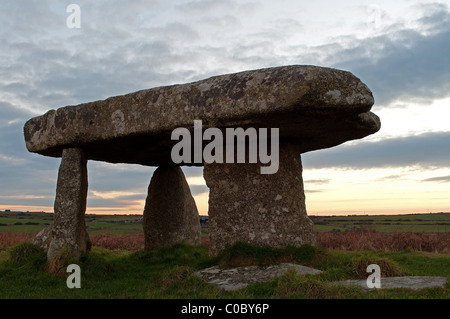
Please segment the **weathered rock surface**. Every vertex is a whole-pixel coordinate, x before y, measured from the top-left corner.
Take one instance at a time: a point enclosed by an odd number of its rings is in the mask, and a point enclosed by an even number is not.
[[[180,167],[176,166],[162,166],[155,171],[152,177],[148,190],[148,194],[143,215],[143,226],[145,242],[145,249],[148,250],[155,247],[170,246],[181,242],[193,245],[200,245],[201,241],[201,229],[199,215],[194,199],[191,194],[189,186]]]
[[[302,168],[300,156],[293,145],[285,143],[280,145],[279,156],[279,168],[277,174],[260,174],[260,164],[249,164],[245,163],[227,164],[212,163],[204,165],[204,177],[207,185],[210,189],[209,199],[210,254],[214,255],[236,242],[243,242],[255,245],[277,247],[311,245],[315,245],[315,238],[312,222],[307,216],[302,176]]]
[[[197,275],[208,283],[220,289],[227,291],[235,291],[246,287],[251,284],[268,281],[280,276],[292,267],[298,275],[314,274],[321,274],[320,270],[296,264],[288,263],[282,263],[280,264],[263,267],[259,266],[252,266],[228,268],[221,268],[217,266],[210,267],[196,272]],[[428,288],[441,287],[445,287],[447,277],[427,276],[403,276],[401,277],[393,277],[381,278],[381,289],[392,289],[401,288],[417,290]],[[368,288],[366,280],[346,280],[327,283],[331,286],[337,285],[348,286],[358,285],[364,290],[377,289],[375,288]]]
[[[311,274],[318,274],[322,271],[297,264],[287,263],[281,263],[281,264],[262,267],[260,266],[252,266],[229,268],[222,268],[215,266],[198,271],[196,274],[208,283],[226,291],[235,291],[244,288],[249,285],[260,282],[265,282],[275,278],[283,274],[290,269],[293,268],[298,275]]]
[[[82,150],[75,148],[68,148],[63,151],[58,177],[56,195],[54,206],[54,219],[53,224],[49,226],[38,234],[34,241],[47,249],[48,258],[51,259],[60,248],[68,248],[76,259],[84,252],[90,248],[90,241],[86,230],[84,214],[85,214],[88,182],[87,177],[87,160]]]
[[[37,233],[35,237],[30,240],[31,242],[40,246],[46,250],[48,253],[51,242],[52,244],[53,238],[53,232],[54,224],[51,224],[43,229],[39,232]],[[88,232],[86,230],[85,237],[86,247],[87,248],[82,251],[88,251],[90,250],[92,245]],[[54,252],[51,252],[47,255],[51,257],[54,255]]]
[[[157,166],[171,162],[170,151],[176,141],[171,141],[170,134],[176,127],[184,127],[192,130],[194,120],[202,120],[204,128],[213,127],[273,127],[280,128],[280,138],[294,141],[300,153],[334,146],[349,140],[361,138],[379,131],[380,123],[378,117],[369,111],[374,101],[371,91],[356,77],[349,72],[323,67],[295,65],[257,70],[219,76],[188,84],[154,88],[94,102],[60,108],[30,120],[25,124],[24,132],[27,150],[49,156],[60,157],[64,148],[78,147],[84,150],[88,159],[119,163],[134,163]]]

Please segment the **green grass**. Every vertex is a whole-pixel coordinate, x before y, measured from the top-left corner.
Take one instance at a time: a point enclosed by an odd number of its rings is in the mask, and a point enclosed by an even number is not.
[[[434,213],[432,214],[381,215],[326,216],[309,216],[313,219],[315,226],[315,230],[319,232],[326,231],[343,231],[355,229],[374,230],[378,232],[450,232],[450,213]],[[93,235],[106,233],[119,235],[128,234],[140,234],[143,232],[141,223],[125,223],[125,221],[136,221],[142,217],[141,215],[99,215],[87,214],[85,218],[89,233]],[[53,223],[53,218],[52,214],[40,212],[0,212],[0,233],[5,232],[33,234],[37,233],[47,225]],[[38,225],[30,225],[30,223],[37,224]]]
[[[100,215],[86,214],[85,219],[86,225],[90,234],[94,235],[107,233],[116,235],[127,234],[139,234],[143,233],[142,226],[140,223],[124,223],[131,221],[136,221],[142,217],[141,215]],[[12,233],[35,234],[37,233],[48,225],[53,223],[53,214],[41,212],[0,212],[0,233],[10,232]]]
[[[382,298],[450,298],[450,290],[449,279],[445,288],[424,289],[419,291],[400,289],[379,290],[366,292],[356,287],[335,287],[327,285],[330,281],[364,278],[365,265],[372,263],[380,264],[383,276],[400,274],[405,275],[425,275],[450,277],[450,255],[404,251],[399,253],[376,251],[357,252],[335,251],[306,246],[299,248],[278,249],[255,247],[238,243],[215,258],[209,258],[207,248],[179,244],[172,247],[155,249],[149,252],[112,251],[96,247],[78,261],[81,271],[81,289],[70,289],[66,287],[67,272],[50,273],[44,250],[28,243],[24,243],[0,252],[0,298],[81,298],[85,299],[172,298],[194,299],[199,298],[215,299],[234,298]],[[265,265],[281,261],[296,262],[322,270],[322,274],[300,276],[291,271],[269,282],[255,284],[235,292],[224,292],[209,285],[195,275],[195,271],[220,263],[225,267],[237,262]]]
[[[310,246],[304,246],[300,248],[288,247],[280,249],[265,247],[257,247],[247,244],[238,242],[231,247],[223,251],[214,261],[216,264],[226,267],[236,267],[250,265],[261,265],[261,266],[273,264],[282,261],[296,262],[306,264],[311,262],[317,253],[317,248]]]
[[[48,270],[52,267],[47,263],[45,251],[30,244],[23,244],[0,251],[0,298],[85,298],[89,299],[163,298],[202,298],[213,299],[236,298],[382,298],[450,298],[450,279],[445,288],[425,289],[418,291],[399,289],[363,291],[357,287],[334,287],[327,284],[332,281],[366,278],[365,267],[368,263],[376,263],[382,266],[382,275],[417,275],[450,277],[450,253],[442,253],[367,251],[362,252],[330,250],[306,246],[299,248],[288,247],[281,249],[255,247],[238,243],[215,258],[209,258],[207,248],[182,245],[154,250],[150,252],[117,250],[113,251],[96,247],[77,262],[81,268],[81,289],[70,289],[65,285],[68,274],[63,271],[55,274]],[[208,285],[195,275],[195,271],[214,265],[225,267],[251,265],[249,264],[266,265],[279,262],[294,262],[324,271],[318,276],[300,276],[291,272],[268,282],[255,284],[235,292],[225,292]],[[450,230],[450,214],[412,214],[410,215],[344,216],[319,217],[315,224],[316,231],[359,229],[373,229],[378,232],[389,231],[424,231],[437,232]],[[90,234],[142,234],[142,225],[123,221],[137,220],[142,216],[109,215],[86,215],[86,224]],[[35,234],[53,221],[51,214],[37,213],[0,212],[0,232]]]
[[[339,216],[309,216],[313,219],[316,231],[344,231],[354,229],[374,230],[378,232],[450,232],[450,213],[434,213],[432,214],[416,214],[394,215],[361,215]]]
[[[105,233],[117,235],[126,234],[139,234],[143,233],[142,224],[126,224],[114,223],[102,222],[98,222],[86,222],[86,225],[90,234],[94,235],[97,234],[105,234]]]

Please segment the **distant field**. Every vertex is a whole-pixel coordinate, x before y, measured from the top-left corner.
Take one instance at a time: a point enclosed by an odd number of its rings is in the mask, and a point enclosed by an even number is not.
[[[142,233],[142,226],[140,222],[142,215],[100,215],[86,214],[85,220],[90,234],[102,234],[106,233],[111,234],[137,234]],[[35,212],[0,212],[0,233],[9,232],[16,233],[35,234],[47,226],[53,223],[53,213]]]
[[[310,216],[314,223],[316,231],[322,232],[327,231],[341,232],[348,230],[371,230],[379,232],[450,232],[450,213],[434,213],[430,214],[418,214],[396,215],[363,215],[341,216]]]
[[[314,223],[316,232],[338,232],[366,230],[381,232],[428,232],[432,233],[441,232],[450,232],[450,213],[434,213],[432,214],[385,215],[363,215],[341,216],[310,216]],[[99,215],[87,214],[85,219],[89,234],[134,235],[142,234],[142,215]],[[0,233],[10,232],[11,233],[17,233],[34,234],[53,222],[53,214],[40,212],[0,212]]]

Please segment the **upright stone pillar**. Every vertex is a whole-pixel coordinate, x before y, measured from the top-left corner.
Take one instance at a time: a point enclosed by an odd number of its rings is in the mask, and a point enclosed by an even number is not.
[[[255,245],[272,247],[299,246],[306,244],[315,245],[315,238],[312,222],[307,216],[302,176],[302,167],[299,153],[291,144],[282,143],[279,150],[279,170],[274,174],[260,174],[261,164],[233,163],[220,163],[204,164],[204,176],[207,185],[210,189],[209,198],[210,255],[215,256],[226,247],[238,242],[243,242]]]
[[[152,177],[148,190],[148,194],[143,215],[143,226],[145,242],[145,250],[149,250],[156,247],[169,246],[182,242],[193,245],[200,245],[201,241],[201,229],[199,216],[195,201],[191,194],[189,187],[182,170],[179,166],[162,166],[157,168]]]
[[[67,247],[76,259],[84,252],[90,248],[90,244],[85,225],[85,214],[88,184],[87,173],[87,160],[82,149],[76,148],[63,149],[62,158],[59,170],[54,208],[54,221],[51,230],[51,235],[47,255],[50,260],[60,248]]]

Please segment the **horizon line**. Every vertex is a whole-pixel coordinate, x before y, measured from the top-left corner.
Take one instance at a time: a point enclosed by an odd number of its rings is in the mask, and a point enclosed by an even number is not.
[[[412,212],[404,213],[400,212],[392,213],[376,213],[372,214],[364,213],[351,213],[335,214],[337,213],[331,214],[307,214],[307,216],[321,217],[338,216],[382,216],[405,215],[418,215],[441,214],[450,214],[450,211],[442,211],[438,212],[422,212],[416,213]],[[23,211],[25,210],[15,210],[3,209],[0,213],[37,213],[54,214],[53,210],[52,212],[41,210]],[[114,213],[110,212],[106,213],[94,213],[86,212],[85,215],[109,215],[114,216],[112,215],[121,216],[143,216],[143,213]],[[209,217],[209,215],[199,214],[199,217]]]

